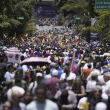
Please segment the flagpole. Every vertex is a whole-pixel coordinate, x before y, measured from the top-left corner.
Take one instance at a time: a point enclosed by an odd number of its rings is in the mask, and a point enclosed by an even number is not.
[[[75,48],[74,51],[73,56],[71,64],[70,73],[72,70],[72,68],[75,57]]]

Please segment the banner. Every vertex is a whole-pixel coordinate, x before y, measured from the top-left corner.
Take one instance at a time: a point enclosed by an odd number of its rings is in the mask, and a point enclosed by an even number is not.
[[[45,6],[44,5],[38,6],[36,4],[35,8],[34,8],[37,15],[37,16],[48,17],[55,17],[56,15],[56,14],[53,7],[51,5]]]
[[[8,62],[16,63],[20,63],[21,59],[21,53],[19,53],[7,52],[7,55],[6,53],[8,60]]]

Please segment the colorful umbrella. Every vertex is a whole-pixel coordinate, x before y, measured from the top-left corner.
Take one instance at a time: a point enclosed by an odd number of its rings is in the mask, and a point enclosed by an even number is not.
[[[36,66],[37,65],[42,66],[49,63],[48,62],[46,59],[45,59],[41,57],[29,57],[31,58],[27,58],[20,63],[23,65],[29,65]]]
[[[97,44],[97,42],[95,41],[91,43],[92,45]]]

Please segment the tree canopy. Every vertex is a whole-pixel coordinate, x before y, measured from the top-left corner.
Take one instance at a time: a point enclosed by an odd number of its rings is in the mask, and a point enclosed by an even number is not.
[[[36,0],[0,0],[0,31],[1,29],[0,33],[0,37],[4,36],[3,35],[3,33],[8,33],[9,35],[9,36],[13,37],[15,32],[16,32],[16,33],[18,36],[23,34],[27,34],[25,33],[24,32],[24,28],[28,27],[27,26],[26,24],[28,23],[31,18],[31,15],[32,17],[34,11],[34,7],[36,3]],[[20,20],[16,18],[19,17],[24,17],[24,20]]]

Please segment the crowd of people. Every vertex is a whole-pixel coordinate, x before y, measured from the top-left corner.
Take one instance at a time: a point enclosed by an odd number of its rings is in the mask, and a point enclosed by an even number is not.
[[[21,61],[29,57],[44,57],[49,63],[43,66],[35,65],[23,65],[16,63],[7,62],[7,58],[6,54],[2,51],[0,55],[0,106],[0,110],[110,110],[110,98],[109,100],[110,94],[110,55],[109,51],[110,47],[107,43],[98,43],[94,45],[90,44],[83,45],[87,48],[76,48],[79,46],[81,47],[81,43],[76,43],[70,47],[65,44],[64,48],[57,48],[52,44],[37,46],[32,45],[27,47],[22,46],[18,47],[22,53],[21,57]]]

